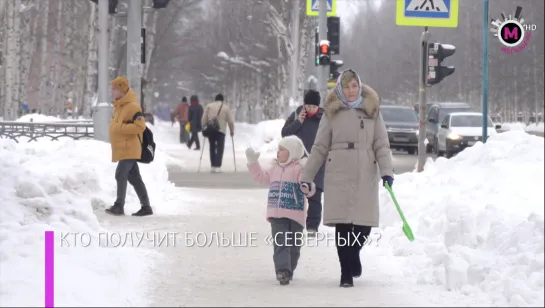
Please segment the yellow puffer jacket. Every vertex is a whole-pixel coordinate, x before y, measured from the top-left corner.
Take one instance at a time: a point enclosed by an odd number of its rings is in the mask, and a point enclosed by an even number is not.
[[[113,116],[109,126],[110,139],[112,150],[112,162],[117,162],[121,160],[132,159],[140,159],[142,154],[141,143],[143,132],[146,128],[146,124],[142,112],[142,110],[138,103],[137,96],[132,89],[129,89],[125,96],[113,102],[115,108]],[[134,116],[139,113],[136,120],[133,123]]]

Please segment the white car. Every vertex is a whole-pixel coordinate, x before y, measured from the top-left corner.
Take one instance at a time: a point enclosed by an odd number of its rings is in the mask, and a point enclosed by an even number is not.
[[[437,143],[435,147],[438,156],[446,155],[446,157],[450,157],[468,147],[472,146],[477,142],[482,141],[482,131],[483,117],[482,113],[476,112],[455,112],[446,116],[440,126],[437,136]],[[496,130],[501,128],[501,125],[494,125],[489,116],[488,119],[487,132],[488,137],[497,134]]]

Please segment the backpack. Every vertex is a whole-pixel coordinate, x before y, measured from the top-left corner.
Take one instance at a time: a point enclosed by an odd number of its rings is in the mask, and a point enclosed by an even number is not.
[[[143,133],[143,137],[141,140],[139,135],[138,135],[142,148],[142,152],[141,157],[138,162],[147,164],[152,162],[154,160],[154,156],[156,147],[156,145],[153,138],[153,134],[151,130],[146,126],[146,127]],[[137,112],[133,118],[133,123],[139,116],[143,116],[141,112]]]
[[[217,118],[219,115],[223,106],[223,102],[222,102],[216,116],[206,122],[202,129],[202,135],[205,137],[209,137],[214,134],[220,131],[219,122]]]

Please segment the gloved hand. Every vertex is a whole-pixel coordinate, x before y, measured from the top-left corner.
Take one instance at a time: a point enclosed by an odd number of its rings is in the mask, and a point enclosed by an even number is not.
[[[256,152],[253,148],[250,147],[246,149],[245,153],[248,163],[253,163],[257,161],[258,161],[259,155],[260,157],[260,152]]]
[[[305,182],[301,182],[300,184],[300,188],[304,195],[308,197],[310,197],[314,195],[316,191],[315,184],[313,183]]]
[[[387,182],[389,186],[392,187],[394,179],[392,177],[387,175],[388,176],[384,176],[382,177],[383,183],[384,188],[385,187]]]

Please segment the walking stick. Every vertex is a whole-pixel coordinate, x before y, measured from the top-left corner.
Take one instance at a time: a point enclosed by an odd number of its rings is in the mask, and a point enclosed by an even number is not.
[[[232,142],[233,159],[234,161],[234,170],[236,173],[236,158],[235,154],[234,141],[234,136],[231,136]]]
[[[206,145],[206,141],[207,137],[203,138],[203,143],[201,151],[200,159],[198,168],[197,172],[201,172],[200,171],[202,160],[203,155],[205,146]]]

